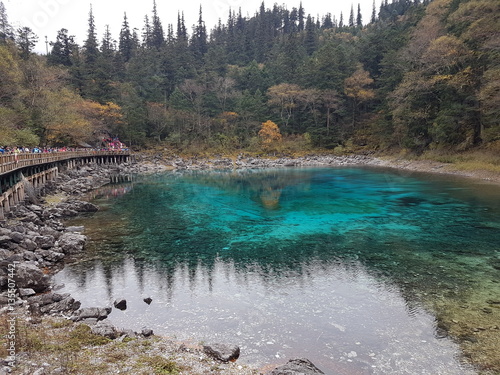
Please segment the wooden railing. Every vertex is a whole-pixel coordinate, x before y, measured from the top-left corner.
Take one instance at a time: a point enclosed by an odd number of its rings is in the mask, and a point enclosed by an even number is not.
[[[130,151],[123,151],[119,150],[115,151],[99,151],[80,150],[76,151],[57,152],[41,153],[30,153],[8,154],[0,154],[0,175],[22,168],[32,166],[77,158],[97,156],[130,155]]]

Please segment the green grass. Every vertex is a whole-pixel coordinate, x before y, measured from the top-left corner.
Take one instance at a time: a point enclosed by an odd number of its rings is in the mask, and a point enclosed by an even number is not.
[[[138,363],[146,365],[153,369],[154,373],[157,375],[174,375],[179,374],[182,369],[176,362],[171,359],[168,359],[159,355],[148,357],[150,356],[143,356],[139,359]]]

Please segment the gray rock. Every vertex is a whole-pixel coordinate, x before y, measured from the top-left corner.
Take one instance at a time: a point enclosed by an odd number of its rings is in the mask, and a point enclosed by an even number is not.
[[[144,302],[149,305],[152,303],[152,298],[148,297],[147,297],[143,299]]]
[[[90,318],[94,318],[98,320],[102,320],[106,319],[111,312],[112,309],[110,307],[104,308],[90,307],[92,308],[84,308],[77,311],[75,313],[71,319],[74,321],[79,321]]]
[[[127,303],[125,299],[116,299],[114,302],[114,307],[120,310],[126,310],[127,306]]]
[[[28,303],[31,305],[35,305],[43,306],[57,302],[61,301],[66,297],[70,295],[63,295],[55,293],[46,293],[39,295],[35,296],[28,299]]]
[[[72,254],[81,252],[84,248],[87,237],[81,234],[76,233],[72,232],[66,232],[60,237],[58,241],[58,245],[62,250],[66,254]]]
[[[145,337],[149,337],[153,335],[154,334],[152,329],[147,328],[143,328],[141,332],[141,334]]]
[[[25,238],[25,235],[22,233],[16,232],[12,232],[10,235],[10,239],[14,242],[18,244],[22,242]]]
[[[8,243],[11,242],[11,238],[10,235],[1,235],[0,238],[0,245],[3,245]]]
[[[126,338],[136,338],[138,337],[137,333],[132,330],[128,329],[125,329],[121,331],[121,337]]]
[[[29,251],[34,251],[36,250],[38,246],[37,243],[32,240],[28,238],[25,238],[19,245]]]
[[[91,326],[91,332],[94,334],[98,335],[112,339],[117,339],[115,338],[119,337],[119,333],[117,329],[110,323],[106,321],[100,321],[95,324],[96,325]]]
[[[40,229],[39,231],[42,236],[51,236],[55,238],[56,240],[61,236],[61,232],[49,226],[45,226],[41,228]]]
[[[308,375],[325,374],[321,370],[317,368],[314,364],[307,359],[302,358],[300,359],[295,359],[289,360],[286,364],[275,369],[270,372],[269,375]]]
[[[56,314],[66,312],[73,312],[79,309],[81,305],[81,303],[70,296],[69,296],[59,301],[55,302],[51,304],[41,307],[40,312],[45,313]]]
[[[203,349],[206,354],[215,359],[224,362],[232,362],[236,361],[239,357],[240,353],[240,348],[237,346],[232,347],[222,344],[212,344],[203,346]]]
[[[32,261],[34,262],[38,260],[38,259],[35,253],[31,251],[24,251],[23,254],[22,253],[24,259],[28,261]]]
[[[10,257],[15,254],[12,251],[4,249],[0,249],[0,259],[6,259]]]
[[[22,297],[27,297],[35,295],[36,293],[33,289],[29,288],[20,288],[19,291],[19,295]]]
[[[39,247],[46,250],[52,248],[55,244],[55,239],[53,236],[49,235],[45,236],[38,236],[34,238],[34,240]]]
[[[65,254],[61,252],[50,250],[39,250],[35,251],[35,255],[36,254],[39,261],[40,261],[40,258],[50,263],[56,263],[64,259],[65,258]],[[61,249],[55,248],[55,250],[59,250]]]
[[[19,288],[30,288],[37,292],[42,292],[46,290],[50,285],[50,281],[49,277],[42,272],[38,267],[32,264],[22,263],[17,265],[15,274],[14,278],[16,282],[16,286]]]

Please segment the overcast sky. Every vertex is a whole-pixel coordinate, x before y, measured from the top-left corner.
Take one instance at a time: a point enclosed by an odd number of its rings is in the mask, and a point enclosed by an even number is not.
[[[110,26],[111,33],[117,40],[123,19],[124,11],[128,15],[130,28],[143,29],[145,15],[151,15],[154,0],[141,0],[137,1],[123,0],[102,0],[98,1],[64,0],[2,0],[6,8],[10,24],[16,28],[23,26],[28,26],[39,36],[39,43],[35,50],[40,53],[46,53],[45,36],[52,42],[56,39],[57,31],[63,28],[68,29],[70,35],[75,35],[77,43],[81,45],[86,38],[90,6],[91,2],[99,40],[101,39],[106,25]],[[173,1],[157,0],[157,10],[165,31],[169,23],[173,24],[175,30],[178,12],[184,12],[186,26],[191,32],[191,26],[197,22],[200,4],[202,7],[204,20],[209,31],[217,24],[219,17],[225,25],[227,21],[229,8],[237,11],[241,7],[244,16],[253,16],[260,6],[263,0],[189,0]],[[342,11],[344,16],[344,21],[348,20],[352,3],[356,15],[358,2],[360,4],[364,23],[368,22],[371,16],[373,0],[358,0],[353,3],[339,0],[303,0],[302,3],[306,13],[316,18],[318,14],[322,17],[329,12],[338,19]],[[265,0],[265,8],[272,8],[274,3],[283,4],[290,10],[294,7],[299,7],[300,0],[291,0],[286,2]],[[377,9],[381,0],[376,0]]]

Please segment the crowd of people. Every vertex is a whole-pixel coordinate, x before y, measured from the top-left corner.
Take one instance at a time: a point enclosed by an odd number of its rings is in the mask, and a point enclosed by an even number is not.
[[[117,137],[113,138],[107,138],[103,139],[101,143],[101,147],[93,147],[91,146],[78,148],[72,147],[36,147],[28,148],[30,147],[10,146],[0,146],[0,154],[42,153],[67,152],[92,151],[113,151],[128,150],[125,144],[120,141]]]

